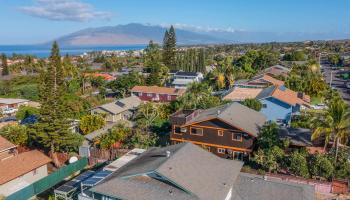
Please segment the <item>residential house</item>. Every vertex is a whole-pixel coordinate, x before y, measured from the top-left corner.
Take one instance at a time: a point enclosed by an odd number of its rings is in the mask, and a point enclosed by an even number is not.
[[[172,126],[172,131],[170,137],[171,142],[175,144],[183,142],[191,142],[195,144],[200,145],[209,151],[221,157],[241,160],[249,158],[249,154],[252,150],[254,146],[254,143],[258,135],[260,127],[264,125],[267,119],[263,114],[240,104],[240,103],[236,102],[204,110],[184,110],[174,113],[170,118]]]
[[[265,89],[255,98],[259,99],[262,104],[262,108],[260,112],[264,114],[270,121],[274,121],[281,124],[288,124],[290,121],[293,114],[295,115],[298,114],[301,109],[310,108],[310,97],[307,95],[293,91],[289,89],[284,86],[271,86]]]
[[[0,149],[2,158],[0,161],[0,195],[8,196],[9,195],[31,184],[48,175],[47,164],[51,162],[51,159],[42,153],[36,150],[34,150],[18,154],[15,146],[5,139],[0,136]]]
[[[263,176],[240,173],[243,163],[239,161],[223,159],[216,156],[197,146],[190,143],[182,143],[161,148],[157,147],[151,148],[122,166],[115,171],[100,182],[95,185],[82,195],[78,195],[80,200],[116,200],[120,199],[137,200],[201,200],[240,200],[244,199],[255,200],[313,200],[315,197],[315,191],[314,186],[277,180],[269,180]]]
[[[241,87],[234,87],[228,91],[223,97],[223,100],[238,101],[243,101],[246,99],[253,99],[264,89],[260,88],[259,88]]]
[[[154,86],[136,86],[132,88],[131,93],[133,96],[137,96],[139,98],[143,101],[166,102],[170,102],[175,100],[186,92],[185,91],[184,89],[171,88]]]
[[[279,86],[284,85],[284,82],[266,74],[264,74],[256,76],[249,80],[238,81],[234,84],[236,87],[255,88],[265,88],[274,85]]]
[[[182,89],[186,89],[188,85],[194,82],[200,82],[202,81],[204,77],[202,73],[200,72],[190,72],[178,71],[174,76],[174,81],[173,79],[172,85],[176,88]]]
[[[0,108],[5,109],[12,108],[17,109],[21,106],[23,105],[26,106],[29,104],[30,100],[23,99],[9,98],[0,98]]]
[[[277,77],[281,76],[283,77],[287,77],[291,70],[290,68],[285,67],[281,65],[275,65],[270,67],[269,67],[263,70],[263,73],[270,76]]]
[[[116,101],[98,106],[94,108],[91,110],[91,114],[102,114],[105,118],[107,122],[116,122],[122,120],[127,120],[131,118],[136,108],[141,104],[141,100],[137,97],[136,96],[132,96],[126,98],[120,99]]]
[[[103,80],[108,81],[112,81],[116,79],[115,77],[109,74],[103,73],[95,73],[89,74],[91,73],[86,73],[85,76],[95,77],[96,78],[101,77]]]
[[[289,142],[289,146],[288,148],[292,150],[297,149],[304,148],[308,150],[311,154],[316,152],[317,150],[320,154],[324,152],[324,141],[323,139],[319,139],[311,140],[312,133],[310,129],[302,128],[292,128],[282,127],[280,128],[279,129],[279,136],[280,140],[288,140]]]
[[[1,136],[0,137],[0,161],[7,159],[13,156],[17,153],[17,149],[16,145],[13,144]]]

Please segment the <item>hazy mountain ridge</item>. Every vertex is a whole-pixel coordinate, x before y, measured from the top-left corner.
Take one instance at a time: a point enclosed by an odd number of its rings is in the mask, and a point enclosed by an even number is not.
[[[59,38],[56,40],[62,45],[70,46],[89,45],[126,45],[143,44],[147,44],[149,40],[153,40],[159,43],[162,43],[163,38],[166,28],[159,26],[155,26],[145,25],[133,23],[133,24],[100,27],[96,28],[87,28]],[[209,35],[191,31],[188,30],[176,29],[177,38],[178,44],[182,45],[191,44],[203,44],[226,43],[234,42],[229,40]]]
[[[166,28],[162,26],[152,25],[147,25],[135,23],[113,26],[108,26],[84,29],[56,39],[62,46],[91,46],[126,45],[147,44],[149,40],[153,40],[159,43],[162,43],[163,38]],[[337,34],[331,33],[314,33],[292,32],[281,33],[269,32],[239,31],[211,30],[211,31],[192,30],[184,28],[178,28],[175,26],[177,37],[177,41],[179,45],[208,44],[237,43],[248,43],[271,42],[286,42],[312,40],[314,40],[344,39]]]

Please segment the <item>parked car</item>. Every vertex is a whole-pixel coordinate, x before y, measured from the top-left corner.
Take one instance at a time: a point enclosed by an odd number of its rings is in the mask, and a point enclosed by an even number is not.
[[[1,112],[4,114],[12,114],[18,111],[18,109],[12,108],[6,108]]]

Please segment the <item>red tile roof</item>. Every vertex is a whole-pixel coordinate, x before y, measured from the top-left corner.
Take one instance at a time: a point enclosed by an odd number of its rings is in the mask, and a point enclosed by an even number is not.
[[[274,78],[271,76],[265,74],[260,78],[266,81],[272,83],[270,84],[275,85],[279,86],[284,85],[284,81],[279,80]]]
[[[309,106],[310,102],[310,96],[304,94],[302,98],[301,99],[298,95],[298,92],[296,92],[287,88],[283,86],[280,86],[284,88],[282,89],[279,87],[275,87],[274,91],[272,92],[271,96],[284,102],[294,106],[295,105],[297,104],[302,105]]]
[[[167,87],[149,86],[136,86],[132,88],[131,92],[138,92],[147,93],[162,94],[175,95],[179,95],[179,96],[185,93],[185,89],[167,88]]]
[[[1,136],[0,137],[0,152],[11,148],[15,148],[17,146],[13,144]]]
[[[51,159],[42,153],[36,150],[35,150],[27,152],[21,153],[13,157],[0,161],[0,185],[12,180],[36,169],[51,162]]]
[[[101,77],[105,80],[108,81],[115,80],[115,77],[109,74],[95,73],[91,74],[87,73],[84,75],[89,76],[97,77]]]

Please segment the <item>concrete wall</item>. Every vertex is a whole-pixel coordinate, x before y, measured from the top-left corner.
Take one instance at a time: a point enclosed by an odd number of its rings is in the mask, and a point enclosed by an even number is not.
[[[31,184],[47,176],[48,174],[47,169],[47,165],[44,165],[34,170],[23,175],[4,184],[0,185],[0,195],[4,195],[7,196],[21,189],[26,186]]]

